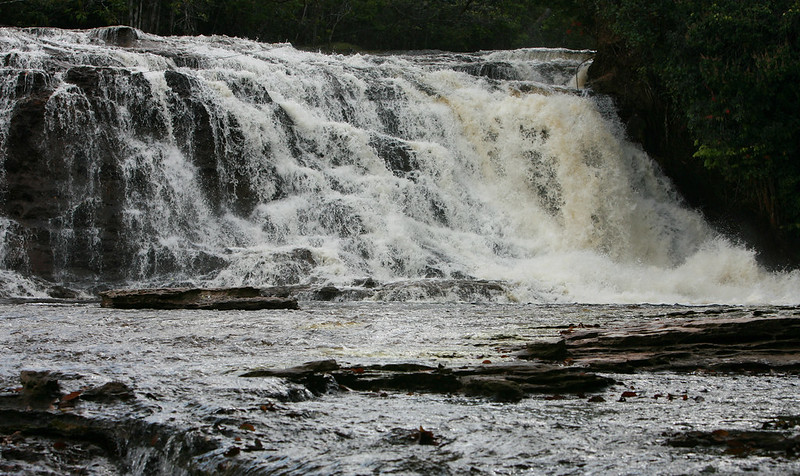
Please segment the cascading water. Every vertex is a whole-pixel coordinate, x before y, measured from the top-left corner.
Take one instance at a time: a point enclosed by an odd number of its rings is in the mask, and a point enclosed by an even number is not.
[[[132,41],[119,41],[119,28],[84,31],[0,28],[0,150],[3,165],[0,228],[0,256],[5,295],[44,295],[48,282],[86,289],[103,286],[330,284],[343,288],[366,282],[403,283],[373,296],[385,299],[479,299],[480,295],[447,295],[445,283],[491,282],[496,286],[481,298],[502,301],[567,302],[796,303],[800,294],[799,273],[772,274],[759,268],[751,251],[733,245],[710,229],[699,214],[685,207],[651,161],[637,146],[627,142],[607,98],[583,96],[574,86],[591,52],[541,49],[478,53],[332,56],[226,37],[164,38],[129,30]]]

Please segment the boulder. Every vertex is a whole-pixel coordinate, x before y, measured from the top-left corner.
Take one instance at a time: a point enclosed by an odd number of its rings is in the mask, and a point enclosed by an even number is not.
[[[240,376],[245,377],[280,377],[303,385],[316,394],[336,387],[330,385],[330,378],[341,388],[361,391],[378,392],[388,390],[406,392],[445,393],[459,393],[471,396],[485,397],[498,401],[517,401],[530,394],[555,394],[570,393],[579,394],[600,391],[616,382],[612,379],[588,373],[580,369],[558,365],[529,362],[518,362],[464,367],[452,369],[441,366],[434,367],[410,363],[347,367],[341,367],[334,360],[318,361],[287,369],[266,369],[250,371]]]
[[[248,287],[237,287],[233,288],[163,288],[105,291],[100,293],[102,307],[125,309],[192,309],[225,310],[299,309],[297,300],[286,297],[264,296],[258,288]]]
[[[698,371],[747,372],[800,371],[800,318],[789,316],[767,316],[757,311],[750,317],[723,318],[705,314],[702,318],[675,318],[628,326],[570,328],[562,332],[563,337],[557,342],[532,343],[517,356],[523,359],[551,362],[565,362],[597,371],[623,372],[646,371]]]

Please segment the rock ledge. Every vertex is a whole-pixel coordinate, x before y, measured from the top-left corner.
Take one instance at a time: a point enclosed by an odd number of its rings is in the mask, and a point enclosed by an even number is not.
[[[127,290],[115,290],[105,291],[100,293],[102,307],[125,309],[192,309],[217,310],[300,309],[296,299],[286,297],[264,296],[258,288],[250,287],[238,287],[234,288],[162,288]]]

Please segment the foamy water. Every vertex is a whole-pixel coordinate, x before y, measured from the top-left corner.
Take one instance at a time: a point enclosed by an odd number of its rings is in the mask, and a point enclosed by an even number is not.
[[[53,178],[61,191],[58,216],[50,220],[50,243],[55,268],[48,280],[76,288],[184,284],[224,286],[316,283],[347,286],[366,276],[383,283],[424,279],[478,279],[504,282],[508,291],[499,299],[519,302],[792,304],[800,302],[800,273],[769,273],[757,265],[754,254],[714,232],[697,212],[686,208],[646,154],[626,140],[607,99],[584,96],[573,86],[592,52],[548,49],[452,54],[333,56],[299,51],[286,44],[270,45],[227,37],[163,38],[139,33],[140,40],[128,49],[105,44],[99,32],[1,29],[0,52],[6,65],[0,71],[0,150],[8,154],[5,142],[15,106],[33,93],[46,94],[45,142],[58,148],[74,175]],[[6,295],[26,295],[30,286],[14,283],[35,272],[26,261],[27,221],[8,214],[0,222]],[[110,278],[102,236],[109,230],[101,215],[109,173],[120,179],[118,244],[114,254],[123,256],[121,277]],[[94,91],[66,81],[70,68],[86,65],[99,81]],[[23,87],[28,73],[42,75],[45,86]]]

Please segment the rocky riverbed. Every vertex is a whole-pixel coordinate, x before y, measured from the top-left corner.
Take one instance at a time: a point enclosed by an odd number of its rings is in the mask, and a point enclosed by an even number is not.
[[[0,373],[0,471],[12,474],[44,473],[101,474],[141,473],[182,474],[226,473],[345,474],[389,473],[446,474],[578,473],[595,472],[671,474],[704,472],[782,474],[800,471],[799,450],[800,309],[789,307],[570,306],[366,303],[302,303],[301,310],[219,311],[115,310],[88,303],[33,303],[0,305],[0,337],[4,351]]]

